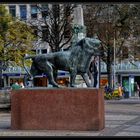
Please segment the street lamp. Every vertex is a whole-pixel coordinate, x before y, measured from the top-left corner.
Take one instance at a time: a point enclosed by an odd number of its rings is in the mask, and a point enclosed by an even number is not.
[[[116,53],[115,49],[116,45],[115,47],[116,43],[115,36],[114,37],[114,77],[113,75],[114,79],[114,85],[113,83],[115,89],[116,78],[115,77],[116,71],[115,66],[116,60],[115,53]]]

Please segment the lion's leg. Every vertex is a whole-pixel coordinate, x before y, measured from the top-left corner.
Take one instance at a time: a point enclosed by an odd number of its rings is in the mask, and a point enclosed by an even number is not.
[[[87,87],[91,87],[91,85],[89,81],[89,77],[87,73],[83,73],[80,75],[84,78],[83,79],[85,82],[87,86]]]
[[[78,71],[74,70],[70,72],[70,87],[74,87],[75,85],[75,80],[77,72]]]
[[[57,82],[58,72],[59,71],[53,68],[53,75],[55,82]]]
[[[48,78],[50,84],[54,86],[52,87],[59,87],[57,83],[54,81],[53,74],[52,72],[48,72],[47,74]]]
[[[50,63],[48,62],[46,63],[45,72],[47,72],[47,76],[50,84],[54,87],[59,87],[57,83],[55,81],[53,75],[53,69]]]

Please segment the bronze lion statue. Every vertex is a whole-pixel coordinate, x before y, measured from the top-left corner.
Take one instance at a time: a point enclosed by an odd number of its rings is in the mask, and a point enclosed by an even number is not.
[[[99,53],[99,48],[101,41],[97,39],[93,38],[89,38],[88,37],[81,39],[76,45],[71,47],[69,50],[45,54],[36,55],[32,56],[25,56],[23,60],[23,64],[25,59],[32,59],[32,63],[30,71],[29,72],[25,66],[24,67],[31,79],[33,79],[36,75],[44,73],[47,74],[48,79],[49,83],[50,84],[54,87],[59,87],[59,86],[54,79],[54,75],[53,74],[54,70],[61,70],[68,71],[70,75],[70,87],[74,87],[75,83],[75,79],[77,74],[81,75],[87,86],[88,87],[90,87],[90,84],[88,78],[88,72],[91,59],[93,55],[98,55]]]

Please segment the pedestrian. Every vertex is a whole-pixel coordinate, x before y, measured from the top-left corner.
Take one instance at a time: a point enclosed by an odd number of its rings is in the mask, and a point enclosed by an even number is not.
[[[140,87],[138,93],[138,97],[140,100]]]
[[[90,76],[92,87],[97,87],[98,81],[98,75],[97,62],[97,57],[95,56],[91,62],[90,65],[89,70]]]
[[[134,92],[135,96],[139,96],[140,89],[138,83],[136,81],[134,84]]]
[[[105,93],[108,93],[108,84],[106,84],[104,88]]]
[[[137,83],[137,93],[139,100],[140,98],[140,87]]]
[[[123,89],[120,83],[118,83],[118,94],[121,100],[123,97]]]
[[[21,87],[18,83],[18,81],[15,81],[15,83],[13,83],[11,87],[12,87],[12,90],[20,89]]]

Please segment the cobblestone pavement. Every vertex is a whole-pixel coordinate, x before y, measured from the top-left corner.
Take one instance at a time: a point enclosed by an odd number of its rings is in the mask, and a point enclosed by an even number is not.
[[[140,99],[136,98],[134,99],[125,99],[110,101],[105,100],[105,127],[103,130],[99,131],[67,131],[49,130],[10,130],[10,112],[0,112],[0,136],[81,136],[106,136],[140,136]]]

